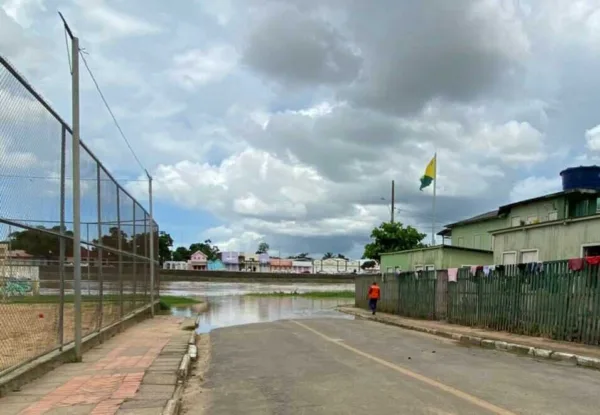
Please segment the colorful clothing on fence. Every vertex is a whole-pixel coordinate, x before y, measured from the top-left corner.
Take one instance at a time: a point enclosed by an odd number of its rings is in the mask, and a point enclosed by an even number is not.
[[[451,282],[457,282],[458,268],[450,268],[447,270],[448,276],[448,281]]]
[[[586,262],[590,265],[600,265],[600,256],[590,256],[592,257],[587,257],[585,258]]]
[[[583,270],[584,262],[582,258],[574,258],[568,260],[568,266],[569,270],[574,271],[580,271],[582,268]]]

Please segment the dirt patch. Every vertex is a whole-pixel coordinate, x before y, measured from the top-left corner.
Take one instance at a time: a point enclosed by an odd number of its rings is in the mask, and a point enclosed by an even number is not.
[[[204,376],[208,369],[210,362],[210,339],[209,334],[203,334],[197,336],[196,344],[198,348],[198,360],[193,364],[191,374],[184,391],[182,405],[181,414],[189,414],[200,415],[206,413],[210,403],[210,397],[209,390],[203,387],[205,381]]]
[[[14,304],[0,303],[0,371],[47,353],[59,347],[59,319],[60,309],[58,304]],[[82,307],[82,331],[83,337],[99,330],[101,313],[99,303],[93,302],[83,302]],[[63,345],[74,340],[74,304],[64,304],[64,314]],[[120,312],[120,307],[118,303],[104,303],[102,310],[102,327],[105,327],[119,320]],[[125,312],[129,312],[129,307],[125,307]]]

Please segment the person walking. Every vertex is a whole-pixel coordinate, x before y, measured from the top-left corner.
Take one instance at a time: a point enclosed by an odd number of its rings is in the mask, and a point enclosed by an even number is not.
[[[369,303],[369,307],[372,312],[373,315],[377,314],[376,313],[377,303],[380,297],[380,288],[375,281],[373,283],[369,289],[368,293]]]

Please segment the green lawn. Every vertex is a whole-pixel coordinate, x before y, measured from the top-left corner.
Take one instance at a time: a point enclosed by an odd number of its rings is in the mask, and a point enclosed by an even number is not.
[[[314,291],[312,292],[299,293],[297,292],[282,292],[260,293],[253,293],[247,294],[247,296],[256,297],[299,297],[319,299],[320,298],[350,298],[354,299],[355,295],[355,291],[331,291],[327,292],[323,291]]]
[[[37,296],[20,296],[10,297],[9,303],[30,304],[51,304],[60,302],[60,295],[39,295]],[[176,306],[196,304],[202,301],[190,297],[170,296],[160,296],[161,303],[168,307]],[[123,297],[123,301],[128,302],[135,300],[138,302],[149,301],[149,294],[145,297],[139,294],[135,295],[131,294],[125,294]],[[103,296],[103,302],[117,302],[120,300],[119,295],[113,294],[108,294]],[[100,297],[96,295],[89,296],[87,295],[82,295],[82,302],[95,302],[99,301]],[[65,303],[74,303],[74,295],[70,294],[64,296]]]

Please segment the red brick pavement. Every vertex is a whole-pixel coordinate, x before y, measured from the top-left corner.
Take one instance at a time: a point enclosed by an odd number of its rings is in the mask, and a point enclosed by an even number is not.
[[[114,415],[125,400],[134,397],[139,388],[145,373],[175,332],[180,330],[181,319],[168,316],[158,316],[153,320],[148,320],[116,336],[97,348],[84,355],[83,363],[64,365],[44,376],[38,387],[43,389],[45,377],[51,380],[54,373],[65,379],[64,384],[56,385],[54,389],[40,395],[39,399],[20,411],[18,415],[41,415],[60,408],[69,408],[78,409],[84,412],[84,408],[91,408],[91,415]],[[28,389],[26,385],[20,393],[28,395]],[[36,388],[34,385],[30,394],[35,395]],[[66,376],[60,374],[70,368]],[[75,367],[81,370],[71,370]]]

